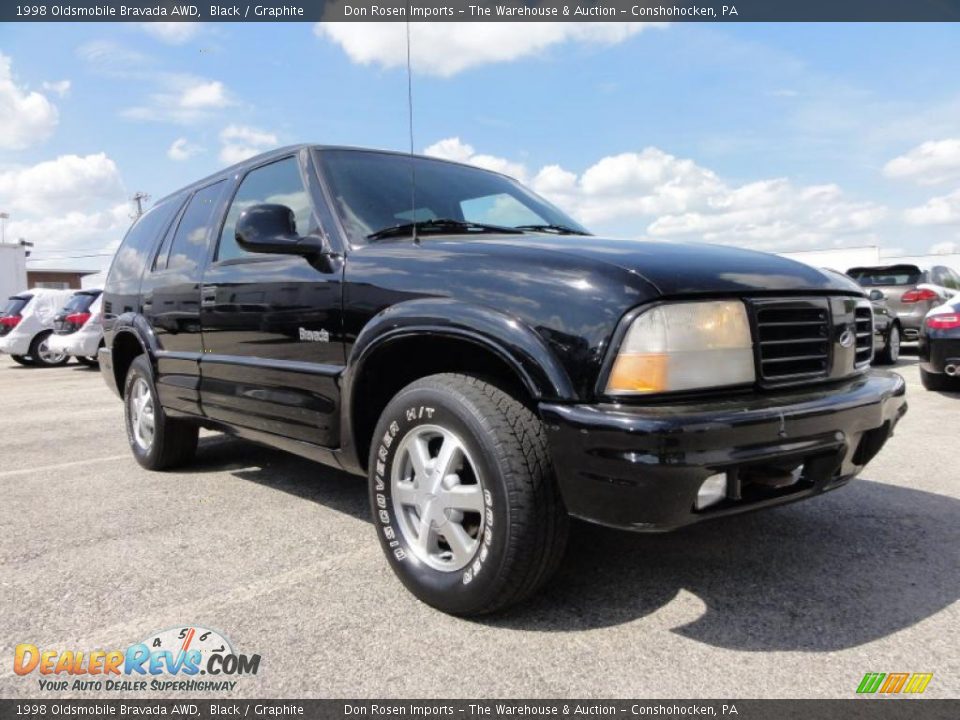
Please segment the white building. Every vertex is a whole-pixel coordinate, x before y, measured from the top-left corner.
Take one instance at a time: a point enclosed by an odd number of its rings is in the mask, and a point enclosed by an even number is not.
[[[0,307],[6,304],[7,298],[26,289],[27,285],[26,249],[19,244],[0,244]]]
[[[878,246],[866,246],[854,248],[842,248],[818,250],[778,253],[782,256],[817,267],[828,268],[845,273],[849,268],[867,266],[881,266],[899,264],[912,264],[924,269],[937,265],[946,266],[960,272],[960,254],[890,255],[884,254]]]

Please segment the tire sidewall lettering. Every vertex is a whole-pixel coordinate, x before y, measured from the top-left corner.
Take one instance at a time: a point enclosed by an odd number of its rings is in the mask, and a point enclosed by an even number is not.
[[[455,579],[456,586],[467,588],[489,573],[486,569],[497,545],[495,512],[497,499],[490,486],[497,481],[491,476],[495,470],[474,437],[467,423],[445,408],[426,403],[406,402],[399,411],[392,412],[385,429],[378,431],[371,454],[371,498],[378,532],[389,558],[402,577],[405,572],[432,575],[434,579],[446,575],[446,584]],[[404,436],[418,426],[425,424],[438,424],[456,431],[470,448],[471,454],[482,475],[484,506],[483,525],[479,530],[481,538],[480,547],[468,565],[454,572],[438,571],[425,565],[409,550],[394,517],[390,483],[396,445]]]

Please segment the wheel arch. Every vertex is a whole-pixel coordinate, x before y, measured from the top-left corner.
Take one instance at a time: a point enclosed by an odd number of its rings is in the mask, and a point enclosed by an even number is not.
[[[157,348],[156,339],[146,320],[141,316],[132,314],[119,317],[113,329],[113,336],[110,342],[114,380],[120,397],[124,397],[124,385],[129,368],[136,357],[142,354],[147,355],[155,372],[156,369],[155,352]]]
[[[493,310],[445,300],[430,299],[404,303],[384,310],[366,325],[353,347],[343,382],[341,459],[347,469],[365,472],[372,433],[383,408],[401,388],[421,377],[442,372],[460,372],[484,378],[533,408],[540,399],[575,399],[575,392],[569,377],[543,339],[532,329],[515,319]]]

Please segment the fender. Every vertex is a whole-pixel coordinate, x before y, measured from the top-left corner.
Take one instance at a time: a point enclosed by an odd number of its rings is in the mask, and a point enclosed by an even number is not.
[[[118,316],[114,322],[110,344],[111,348],[115,345],[116,337],[121,333],[128,333],[134,335],[155,368],[157,353],[161,349],[155,333],[146,318],[137,313],[128,312]]]
[[[353,389],[355,380],[361,376],[366,360],[385,345],[395,340],[412,336],[424,336],[456,338],[475,343],[494,353],[515,371],[533,397],[538,400],[546,398],[561,401],[575,401],[577,396],[569,376],[540,335],[517,319],[492,309],[445,298],[425,298],[403,302],[385,309],[375,316],[363,327],[352,348],[342,380],[341,425],[343,434],[340,455],[345,468],[356,465],[352,428]]]

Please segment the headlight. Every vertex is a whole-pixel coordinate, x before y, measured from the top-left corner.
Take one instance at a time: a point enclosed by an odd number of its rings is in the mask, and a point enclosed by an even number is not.
[[[738,300],[721,301],[686,302],[656,306],[634,319],[624,338],[610,373],[606,390],[608,394],[644,394],[743,384],[755,382],[754,354],[750,329],[744,304]]]

